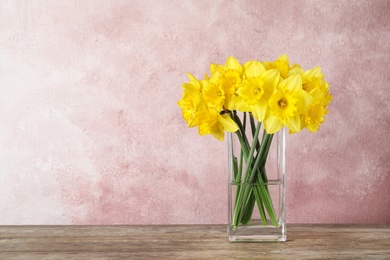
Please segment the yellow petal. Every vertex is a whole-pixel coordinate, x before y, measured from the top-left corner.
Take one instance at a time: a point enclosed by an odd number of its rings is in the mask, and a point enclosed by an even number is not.
[[[228,132],[236,132],[238,129],[238,127],[234,120],[227,114],[223,114],[218,116],[218,121],[223,127],[224,130]]]
[[[294,96],[301,88],[302,90],[302,79],[301,75],[297,74],[296,74],[288,77],[280,83],[280,88],[285,88],[289,90]]]
[[[185,95],[190,96],[194,95],[198,93],[200,89],[198,84],[192,82],[190,83],[186,83],[182,84],[182,89],[183,87],[184,93]]]
[[[198,127],[198,131],[199,135],[204,136],[210,134],[210,129],[209,125],[205,124],[200,124]]]
[[[228,70],[236,70],[240,72],[242,71],[241,65],[240,64],[233,56],[229,56],[227,59],[225,67]]]
[[[210,70],[211,74],[213,74],[217,72],[218,71],[220,73],[224,72],[222,71],[224,70],[222,65],[216,64],[210,64]]]
[[[290,130],[292,132],[296,133],[300,131],[301,130],[300,123],[301,120],[299,115],[297,112],[294,117],[289,120],[290,121],[285,122],[285,124]]]
[[[255,118],[260,122],[263,121],[266,113],[267,107],[267,101],[265,99],[261,99],[257,104],[251,107],[252,113]]]
[[[224,132],[222,127],[222,129],[218,128],[218,126],[217,126],[213,128],[212,129],[211,134],[218,140],[223,141],[224,139]]]
[[[272,115],[269,115],[264,121],[264,126],[265,130],[268,134],[272,134],[277,132],[278,131],[283,127],[283,123],[276,117]]]
[[[305,91],[304,90],[300,90],[297,94],[298,101],[297,102],[297,112],[300,114],[306,113],[305,112],[312,101],[313,99],[311,95]]]
[[[192,82],[197,82],[197,80],[192,74],[188,73],[186,73],[191,83]]]
[[[318,66],[310,70],[305,71],[304,76],[306,78],[310,79],[314,77],[315,78],[317,78],[322,79],[324,76],[321,71],[321,68]]]
[[[273,62],[274,66],[279,70],[282,77],[285,78],[288,76],[289,70],[290,69],[289,60],[287,55],[283,54],[278,59]]]
[[[247,62],[243,65],[244,69],[245,76],[248,77],[257,77],[266,70],[264,66],[261,62],[257,61],[250,61],[248,62]]]
[[[273,93],[280,82],[281,81],[281,77],[279,71],[275,69],[271,69],[273,70],[264,71],[266,72],[262,73],[261,77],[264,81],[263,87],[264,91],[264,98],[270,99],[269,98]]]
[[[251,108],[250,107],[241,96],[237,96],[239,97],[235,98],[234,103],[234,107],[238,110],[242,112],[247,112],[251,111]]]
[[[289,71],[288,76],[294,75],[295,74],[299,74],[303,76],[305,72],[304,71],[303,69],[299,67],[294,67],[296,68],[293,68]]]

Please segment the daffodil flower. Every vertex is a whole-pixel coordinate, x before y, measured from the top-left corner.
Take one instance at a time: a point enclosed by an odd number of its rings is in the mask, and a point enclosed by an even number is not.
[[[198,125],[199,114],[201,114],[207,109],[201,93],[201,89],[202,87],[200,82],[192,75],[188,73],[188,78],[189,76],[190,81],[182,85],[183,91],[183,97],[178,103],[179,107],[181,107],[184,120],[187,122],[188,127],[194,127]]]
[[[295,133],[301,131],[300,122],[300,114],[306,111],[307,107],[310,103],[312,98],[309,94],[302,89],[302,79],[300,75],[296,74],[283,80],[269,99],[269,115],[264,121],[266,132],[272,134],[280,130],[284,125],[291,131]]]
[[[212,134],[217,140],[224,141],[224,131],[229,132],[236,132],[238,129],[238,127],[234,120],[227,114],[220,114],[216,109],[210,108],[212,109],[208,109],[206,113],[203,113],[201,118],[199,118],[199,134],[202,135]]]
[[[230,110],[235,110],[234,104],[236,96],[236,91],[240,85],[242,80],[242,67],[238,61],[233,57],[231,56],[227,58],[225,65],[213,64],[210,65],[210,71],[212,76],[216,74],[218,75],[218,79],[221,86],[223,90],[225,95],[224,104],[224,108]]]
[[[332,96],[329,94],[328,89],[329,85],[325,82],[324,87],[318,88],[313,89],[310,93],[313,98],[312,102],[310,104],[305,112],[303,116],[303,126],[301,127],[305,127],[311,132],[316,132],[321,124],[325,122],[325,116],[328,112],[327,106],[330,102],[332,100]]]
[[[274,62],[263,62],[264,65],[267,70],[274,69],[275,69],[279,70],[281,77],[284,79],[288,77],[290,69],[290,64],[288,56],[285,54],[283,54],[277,58]]]
[[[301,113],[301,129],[305,127],[311,132],[316,132],[321,124],[325,121],[325,116],[328,112],[326,106],[331,102],[332,98],[328,91],[330,85],[324,80],[324,76],[321,71],[321,68],[317,66],[318,67],[305,71],[302,68],[298,67],[290,70],[290,75],[294,75],[299,74],[302,78],[302,89],[309,94],[312,98],[311,102],[304,113]]]
[[[220,76],[219,72],[217,72],[213,74],[212,75],[207,84],[206,83],[202,92],[205,100],[209,108],[214,108],[220,111],[223,109],[223,105],[225,102],[225,91],[219,80],[219,76]]]
[[[244,112],[248,111],[252,112],[253,116],[260,122],[264,120],[266,114],[268,109],[268,101],[274,91],[280,80],[280,76],[278,71],[274,69],[272,70],[265,70],[264,66],[259,62],[254,61],[243,65],[246,69],[244,74],[245,78],[241,86],[237,91],[238,95],[236,102],[237,109]]]

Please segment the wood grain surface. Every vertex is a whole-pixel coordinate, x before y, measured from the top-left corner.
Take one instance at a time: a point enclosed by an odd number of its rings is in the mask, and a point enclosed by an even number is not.
[[[161,259],[390,259],[390,225],[287,225],[287,242],[249,243],[230,243],[227,238],[226,225],[180,225],[176,226],[0,226],[0,259]]]

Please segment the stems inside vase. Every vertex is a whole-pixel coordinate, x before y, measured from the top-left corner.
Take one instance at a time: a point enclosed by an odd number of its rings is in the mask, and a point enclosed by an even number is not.
[[[261,122],[256,123],[251,113],[249,114],[252,138],[251,144],[245,131],[246,121],[246,113],[244,113],[244,124],[242,124],[240,119],[234,110],[231,116],[240,129],[235,133],[240,143],[240,160],[238,160],[233,151],[232,157],[234,165],[233,170],[234,171],[233,184],[237,185],[232,223],[235,230],[241,224],[245,225],[249,224],[256,204],[260,214],[261,221],[263,225],[268,225],[266,214],[267,213],[273,226],[277,226],[278,224],[273,204],[268,187],[268,179],[265,166],[269,150],[272,142],[273,134],[269,134],[264,131],[260,143],[259,138],[261,130]]]

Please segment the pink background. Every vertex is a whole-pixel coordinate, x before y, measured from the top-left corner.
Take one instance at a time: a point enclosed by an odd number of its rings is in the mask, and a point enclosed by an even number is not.
[[[283,53],[288,54],[292,63],[300,63],[306,70],[320,64],[334,96],[326,122],[315,135],[305,132],[287,137],[287,222],[295,223],[390,223],[390,8],[390,1],[209,1],[155,0],[117,1],[5,1],[0,3],[0,224],[164,224],[187,223],[227,223],[227,145],[212,138],[198,136],[196,129],[188,129],[176,104],[181,97],[181,84],[187,80],[186,71],[202,78],[211,63],[223,63],[230,54],[242,62],[252,59],[273,60]]]

